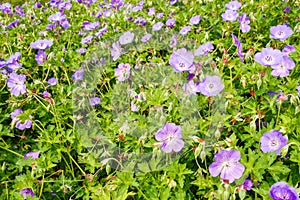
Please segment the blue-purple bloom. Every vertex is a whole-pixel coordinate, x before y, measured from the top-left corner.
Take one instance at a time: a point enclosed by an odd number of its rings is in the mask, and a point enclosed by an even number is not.
[[[24,189],[20,190],[20,194],[23,194],[23,198],[26,199],[28,194],[29,195],[31,195],[29,196],[34,197],[34,191],[33,193],[32,189],[28,188],[22,188]]]
[[[146,25],[146,21],[143,17],[139,16],[134,20],[134,23],[140,26],[145,26]]]
[[[190,26],[184,26],[180,31],[179,33],[182,35],[186,35],[189,31],[190,33],[191,27]]]
[[[153,16],[155,13],[155,8],[153,7],[148,9],[148,14],[149,16]]]
[[[86,30],[90,31],[95,29],[99,27],[100,26],[100,22],[98,21],[96,22],[91,23],[93,22],[83,22],[83,24],[82,28],[85,30]]]
[[[212,176],[215,177],[221,174],[220,177],[221,179],[229,181],[229,183],[232,183],[235,179],[239,179],[242,175],[245,169],[244,165],[238,162],[240,160],[241,156],[239,151],[235,150],[222,150],[214,156],[215,162],[211,163],[209,167],[209,171]]]
[[[295,63],[291,58],[286,55],[284,55],[282,61],[282,63],[278,65],[272,66],[271,66],[273,70],[271,73],[274,77],[275,76],[285,77],[289,75],[289,71],[293,69],[295,67]]]
[[[74,74],[72,75],[72,79],[75,81],[82,81],[84,77],[84,67],[82,66],[83,67],[79,70],[76,70]]]
[[[120,46],[119,42],[115,42],[112,44],[111,53],[112,58],[113,56],[113,61],[116,61],[122,54],[122,50]]]
[[[250,22],[249,17],[245,14],[247,13],[243,13],[238,19],[238,20],[240,24],[240,29],[243,33],[245,32],[249,32],[251,27],[250,28],[250,24],[249,26]]]
[[[8,28],[8,29],[16,27],[18,25],[19,19],[16,19],[16,20],[7,25],[6,28]]]
[[[293,187],[289,185],[285,182],[277,182],[271,186],[270,191],[269,193],[272,199],[277,200],[299,200],[299,196],[297,192],[294,187]]]
[[[178,43],[178,36],[177,35],[173,35],[171,39],[170,40],[170,48],[174,48]]]
[[[232,1],[230,2],[225,5],[227,9],[235,11],[239,9],[241,7],[241,3],[237,1]]]
[[[221,15],[224,21],[228,21],[231,22],[235,21],[238,16],[238,12],[233,10],[226,10],[225,13],[224,13]]]
[[[7,80],[7,86],[11,89],[11,93],[15,96],[19,96],[20,94],[24,94],[26,91],[26,87],[25,82],[26,76],[21,74],[19,75],[14,72],[12,72]]]
[[[132,42],[134,38],[134,33],[130,31],[128,31],[124,32],[119,38],[119,41],[121,45],[125,45],[131,43],[132,43]]]
[[[215,75],[213,76],[207,75],[199,85],[199,89],[200,93],[201,93],[206,96],[217,96],[224,88],[224,83],[223,85],[221,77]]]
[[[233,34],[232,33],[232,37],[238,49],[238,54],[240,58],[241,62],[244,62],[244,55],[242,51],[242,45],[239,39]]]
[[[23,110],[18,108],[14,110],[10,115],[11,119],[15,122],[16,122],[16,128],[20,129],[18,130],[22,130],[26,129],[31,128],[32,124],[32,121],[30,119],[32,118],[31,115],[29,117],[31,118],[26,120],[22,123],[20,120],[17,116],[22,113],[23,113]]]
[[[49,85],[53,86],[57,84],[57,78],[53,77],[49,79],[48,82]]]
[[[199,46],[199,48],[195,50],[194,55],[197,56],[203,56],[208,54],[209,52],[210,51],[214,49],[214,47],[212,43],[208,42],[204,44]]]
[[[190,80],[190,81],[184,84],[183,87],[183,91],[185,95],[189,96],[194,95],[198,92],[200,92],[199,83],[195,83],[194,80]]]
[[[95,34],[96,37],[101,37],[106,31],[107,33],[107,29],[105,25],[103,28],[102,28],[97,32]]]
[[[155,137],[156,140],[160,142],[162,142],[161,147],[162,150],[167,153],[171,153],[172,151],[177,152],[181,151],[182,150],[184,146],[184,142],[182,139],[182,132],[181,127],[173,123],[166,123],[163,128],[159,129],[156,134]]]
[[[169,63],[175,70],[177,72],[189,71],[192,68],[194,57],[192,53],[187,51],[185,48],[181,48],[171,54],[170,58]]]
[[[21,56],[20,52],[16,52],[15,54],[10,55],[10,56],[7,60],[5,64],[8,68],[8,69],[13,71],[21,67],[22,65],[23,64],[19,63],[20,57]]]
[[[255,61],[264,66],[275,66],[281,64],[283,59],[283,55],[281,51],[277,49],[267,48],[263,48],[262,51],[255,54],[254,59]]]
[[[253,183],[250,179],[246,179],[243,184],[243,189],[248,191],[251,190],[252,186],[253,188]]]
[[[35,59],[39,65],[43,64],[47,59],[47,53],[42,50],[39,50],[35,57]]]
[[[65,19],[65,14],[61,13],[63,12],[58,12],[54,14],[53,13],[50,17],[49,15],[48,20],[51,22],[57,23],[55,22],[60,22]]]
[[[272,152],[276,151],[276,155],[280,155],[280,149],[287,145],[288,141],[287,137],[283,136],[281,132],[277,130],[270,130],[270,132],[267,132],[261,137],[260,142],[261,145],[260,146],[261,150],[265,153],[268,152]]]
[[[201,19],[202,18],[198,15],[191,17],[190,21],[188,22],[192,25],[196,25],[199,24],[199,23]]]
[[[300,96],[300,85],[296,88],[298,92],[298,94],[299,98]]]
[[[158,22],[154,24],[152,28],[152,31],[157,31],[161,29],[164,25],[162,22]]]
[[[270,29],[270,38],[278,39],[278,40],[282,41],[286,40],[289,36],[293,34],[293,30],[288,25],[284,24],[282,25],[272,26]]]
[[[53,43],[53,41],[52,40],[40,39],[36,40],[38,41],[33,42],[30,44],[31,48],[41,50],[43,50],[51,47]]]
[[[291,11],[290,7],[286,6],[284,9],[284,13],[290,12]]]
[[[170,18],[172,19],[168,19],[166,22],[166,26],[169,27],[173,27],[175,25],[176,21],[176,19],[174,18]]]
[[[77,49],[76,52],[82,54],[84,54],[85,53],[87,49],[85,48],[79,48],[81,49]]]
[[[142,42],[144,43],[150,40],[152,36],[151,34],[148,34],[144,35],[141,39]]]
[[[81,44],[86,44],[91,42],[93,38],[93,36],[88,36],[83,38],[82,37]]]
[[[124,64],[126,63],[121,63],[117,66],[119,67],[115,69],[115,75],[118,79],[119,82],[122,82],[129,78],[130,74],[130,70],[131,68],[129,64],[128,63]]]
[[[160,19],[161,18],[163,17],[164,13],[162,11],[160,14],[159,12],[156,16],[156,18]]]
[[[100,104],[100,98],[98,97],[94,97],[90,98],[89,104],[92,106],[96,106]]]
[[[39,152],[30,152],[24,155],[24,159],[28,159],[26,158],[31,157],[31,160],[34,160],[38,158],[39,156]]]
[[[283,54],[286,55],[290,54],[291,53],[296,52],[296,50],[294,46],[295,45],[285,45],[285,46],[282,51]]]

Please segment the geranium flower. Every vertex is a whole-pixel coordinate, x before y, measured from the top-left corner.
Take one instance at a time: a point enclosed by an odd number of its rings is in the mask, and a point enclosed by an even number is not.
[[[182,35],[186,35],[189,31],[190,33],[191,27],[190,26],[184,26],[180,31],[179,33]]]
[[[288,141],[287,137],[284,137],[280,131],[276,130],[270,130],[270,132],[267,132],[261,137],[260,142],[260,146],[261,150],[265,153],[268,152],[272,152],[276,151],[277,155],[280,155],[280,152],[281,148],[287,145]]]
[[[26,199],[28,194],[29,195],[31,195],[29,196],[34,197],[34,191],[33,193],[32,189],[28,188],[23,188],[25,189],[20,190],[20,194],[23,194],[23,198]]]
[[[26,87],[25,82],[26,76],[21,74],[19,75],[14,72],[12,72],[7,80],[7,85],[10,89],[11,87],[11,93],[16,96],[20,96],[18,95],[23,94],[26,92]]]
[[[100,104],[100,98],[98,97],[94,97],[90,98],[89,104],[92,106],[96,106]]]
[[[195,25],[199,24],[199,23],[201,19],[202,18],[198,15],[191,17],[189,22],[191,25]]]
[[[185,48],[181,48],[171,54],[170,58],[169,63],[175,70],[177,72],[189,71],[192,66],[194,58],[194,57],[192,53],[187,51]]]
[[[120,80],[120,82],[124,81],[129,78],[130,74],[130,70],[131,68],[129,64],[128,63],[124,64],[125,63],[121,63],[117,66],[119,67],[115,69],[115,76],[117,76],[119,82]]]
[[[239,39],[233,34],[232,33],[232,37],[238,49],[238,54],[240,58],[241,62],[244,62],[244,55],[242,51],[242,45]]]
[[[134,33],[130,32],[131,31],[127,31],[125,32],[119,37],[119,41],[121,45],[125,45],[131,43],[132,43],[132,42],[134,38]]]
[[[224,21],[228,21],[231,22],[235,21],[238,16],[238,12],[233,10],[226,10],[225,13],[224,13],[221,15]]]
[[[57,84],[57,78],[53,77],[49,79],[48,82],[49,85],[53,86]]]
[[[30,152],[24,155],[24,159],[28,159],[26,158],[31,157],[31,160],[34,160],[38,158],[39,156],[39,152]]]
[[[290,186],[285,182],[278,182],[274,184],[273,184],[270,189],[269,193],[272,199],[273,198],[275,200],[299,200],[299,196],[298,196],[297,192],[294,187]]]
[[[171,153],[172,151],[177,152],[181,151],[182,150],[184,146],[184,142],[182,139],[182,134],[181,127],[176,125],[173,123],[166,123],[163,128],[159,129],[156,134],[155,137],[156,140],[160,142],[162,142],[161,147],[162,150],[167,153]]]
[[[289,37],[289,36],[293,34],[293,31],[288,25],[284,24],[282,25],[272,26],[270,29],[270,38],[279,39],[277,40],[283,41]]]
[[[240,29],[243,33],[245,32],[249,32],[251,27],[249,26],[250,22],[249,17],[245,14],[247,13],[243,13],[238,19],[238,20],[240,24]]]
[[[115,42],[112,44],[111,53],[112,58],[113,56],[113,61],[116,61],[122,54],[122,50],[120,46],[120,43],[119,42]]]
[[[232,1],[230,2],[225,5],[227,9],[235,11],[239,9],[241,7],[241,3],[237,1]]]
[[[52,40],[42,39],[38,39],[37,41],[33,42],[30,44],[31,48],[35,49],[42,50],[49,48],[52,46],[53,42]]]
[[[282,63],[283,56],[281,51],[277,49],[267,48],[263,48],[261,52],[256,53],[254,57],[254,60],[264,66],[274,66],[278,65]]]
[[[195,50],[194,55],[197,56],[203,56],[208,54],[209,52],[210,51],[214,49],[214,45],[213,47],[212,43],[208,42],[204,44],[199,46],[199,48]]]
[[[141,39],[142,42],[144,43],[150,40],[152,36],[151,34],[148,34],[144,35]]]
[[[222,150],[214,156],[215,162],[211,163],[209,167],[209,171],[212,176],[215,177],[219,175],[221,173],[220,178],[224,180],[228,180],[231,184],[235,179],[239,179],[242,175],[245,169],[244,165],[238,162],[240,160],[241,156],[240,157],[240,152],[236,150]]]
[[[86,30],[90,31],[95,29],[99,27],[100,26],[100,22],[98,21],[96,22],[91,23],[93,22],[83,22],[83,24],[82,28],[85,30]]]
[[[169,27],[173,27],[175,25],[176,21],[176,19],[174,18],[170,18],[172,19],[168,19],[166,22],[166,26]]]
[[[162,22],[158,22],[154,24],[152,28],[152,31],[157,31],[161,29],[164,25]]]
[[[217,96],[224,88],[224,84],[222,82],[221,78],[218,76],[208,76],[210,75],[206,76],[200,84],[199,83],[200,93],[201,93],[206,96]]]
[[[271,73],[274,77],[275,76],[285,77],[289,75],[289,71],[293,69],[295,67],[295,63],[292,59],[287,56],[283,56],[282,63],[278,65],[272,66],[271,66],[273,70]]]
[[[47,53],[41,50],[39,50],[35,57],[35,59],[39,65],[43,64],[47,59]]]

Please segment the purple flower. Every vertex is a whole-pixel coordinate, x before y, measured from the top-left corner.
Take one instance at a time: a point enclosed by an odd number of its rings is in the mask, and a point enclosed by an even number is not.
[[[189,22],[190,24],[195,25],[196,25],[200,22],[201,18],[199,15],[198,15],[191,17],[191,18]]]
[[[245,169],[244,165],[238,162],[240,160],[241,156],[240,157],[240,152],[236,150],[222,150],[214,156],[215,162],[211,163],[209,167],[209,171],[212,176],[215,177],[219,175],[221,173],[220,178],[224,180],[228,180],[231,184],[235,179],[239,179],[242,175]]]
[[[140,16],[138,16],[134,21],[134,23],[140,26],[145,26],[146,24],[146,20]]]
[[[7,80],[7,84],[10,89],[11,89],[11,93],[16,96],[20,96],[18,95],[23,94],[26,92],[26,87],[25,82],[26,76],[21,74],[19,75],[14,72],[12,72]]]
[[[173,4],[177,3],[177,0],[170,0],[170,5],[175,5]]]
[[[110,7],[115,9],[118,10],[124,5],[124,1],[122,0],[112,0],[110,3]]]
[[[230,2],[225,5],[227,9],[235,11],[239,9],[241,7],[241,3],[237,1],[232,1]]]
[[[266,132],[261,138],[260,141],[261,145],[260,146],[261,150],[265,153],[268,152],[272,152],[276,151],[277,155],[280,155],[280,152],[281,148],[287,145],[288,141],[287,137],[282,136],[282,133],[277,130],[270,130],[270,132]]]
[[[161,18],[163,17],[164,13],[162,11],[160,14],[159,12],[156,16],[156,18],[160,19]]]
[[[93,38],[93,36],[88,36],[83,38],[82,37],[81,44],[86,44],[91,42]]]
[[[185,48],[181,48],[174,52],[172,54],[170,57],[169,63],[175,70],[177,72],[189,71],[192,68],[194,57],[192,53],[187,51]]]
[[[221,15],[224,21],[228,21],[231,22],[235,21],[238,16],[238,12],[233,10],[226,10],[225,13],[224,13]]]
[[[35,57],[36,60],[39,65],[43,64],[47,59],[47,53],[41,50],[39,50]]]
[[[49,85],[53,86],[57,84],[57,78],[53,77],[49,79],[48,82]]]
[[[149,16],[153,16],[155,13],[155,8],[153,7],[148,9],[148,14]]]
[[[69,2],[61,2],[58,6],[59,11],[62,12],[65,10],[70,10],[72,8],[72,4],[68,1]]]
[[[75,81],[82,81],[84,77],[84,67],[82,66],[83,67],[79,70],[76,70],[74,74],[72,75],[72,79]]]
[[[282,51],[282,52],[284,55],[288,55],[289,53],[296,52],[296,50],[293,45],[285,45],[285,46]]]
[[[199,46],[199,48],[195,50],[194,55],[197,56],[203,56],[208,54],[209,52],[210,51],[214,49],[214,45],[213,47],[212,43],[208,42],[204,44]]]
[[[13,71],[21,67],[23,65],[19,63],[20,57],[21,56],[20,52],[16,52],[15,54],[10,55],[10,56],[7,60],[5,66],[6,64],[8,68]]]
[[[30,152],[24,155],[24,159],[28,159],[26,158],[31,157],[31,160],[34,160],[38,158],[39,156],[39,152]]]
[[[270,194],[271,198],[273,198],[275,200],[299,200],[299,196],[298,196],[297,192],[294,187],[290,186],[285,182],[277,182],[271,186],[269,194]]]
[[[115,69],[115,76],[117,76],[119,82],[122,82],[129,78],[130,74],[130,70],[131,68],[129,64],[128,63],[124,64],[125,63],[121,63],[117,66],[119,67]]]
[[[122,50],[120,46],[119,42],[115,42],[112,44],[111,53],[112,58],[113,56],[113,61],[116,61],[122,54]]]
[[[84,54],[86,52],[86,48],[79,48],[81,49],[77,49],[76,52],[82,54]]]
[[[184,84],[183,87],[184,94],[186,94],[188,96],[194,95],[198,92],[200,92],[199,83],[195,83],[194,80],[190,80],[190,81]]]
[[[298,92],[298,96],[300,97],[300,86],[299,86],[296,88]]]
[[[245,15],[247,14],[245,13],[243,13],[238,19],[238,20],[240,24],[240,29],[243,33],[245,32],[249,32],[251,27],[249,26],[250,22],[249,17]]]
[[[131,43],[132,43],[132,42],[134,38],[134,33],[130,32],[131,31],[127,31],[125,32],[119,37],[119,41],[121,45],[125,45]]]
[[[131,111],[133,112],[137,112],[140,108],[140,106],[139,106],[132,101],[131,102],[130,107],[131,105]]]
[[[32,121],[28,119],[29,120],[25,120],[24,123],[21,123],[19,119],[16,124],[16,128],[18,128],[20,130],[28,129],[31,128],[32,124]],[[30,117],[31,119],[31,116]]]
[[[105,17],[108,17],[112,15],[113,13],[113,11],[111,10],[105,10],[103,13],[104,18]]]
[[[50,93],[48,91],[44,91],[43,93],[43,97],[46,98],[46,97],[50,97]]]
[[[164,25],[162,22],[158,22],[154,24],[152,28],[152,31],[157,31],[161,29]]]
[[[43,50],[51,47],[53,43],[53,41],[52,40],[40,39],[36,40],[38,41],[33,42],[30,44],[31,48],[41,50]]]
[[[254,60],[264,66],[273,66],[278,65],[282,63],[283,56],[281,51],[277,49],[267,48],[263,48],[261,52],[256,53],[254,57]]]
[[[286,6],[284,9],[284,13],[290,12],[291,11],[290,7]]]
[[[282,63],[278,65],[272,66],[271,66],[273,70],[271,73],[274,77],[275,76],[285,77],[289,75],[289,70],[291,70],[295,67],[295,63],[292,59],[285,55],[284,54],[282,61]]]
[[[184,26],[180,31],[179,33],[182,35],[186,35],[189,31],[190,33],[191,27],[190,26]]]
[[[173,123],[166,123],[163,128],[159,129],[156,134],[155,137],[156,140],[160,142],[162,142],[161,147],[162,150],[167,153],[171,153],[173,151],[178,152],[182,150],[184,146],[184,141],[180,138],[182,138],[182,134],[181,127]]]
[[[31,195],[29,196],[34,197],[34,191],[33,193],[32,189],[28,188],[22,188],[24,189],[20,190],[20,194],[23,194],[23,198],[26,199],[28,194],[29,195]]]
[[[98,97],[94,97],[90,98],[89,104],[92,106],[96,106],[100,104],[100,98]]]
[[[168,19],[166,22],[166,26],[169,27],[173,27],[175,25],[176,21],[176,19],[174,18],[170,18],[172,19]]]
[[[54,23],[62,21],[64,18],[65,20],[65,14],[62,13],[62,12],[58,12],[54,14],[52,14],[52,15],[48,17],[48,19],[50,22],[54,22]]]
[[[173,48],[177,45],[178,41],[178,36],[177,35],[173,35],[171,39],[170,40],[170,48]]]
[[[52,30],[56,28],[56,24],[54,22],[53,24],[49,24],[46,26],[46,30]]]
[[[223,85],[221,77],[217,76],[211,76],[207,75],[199,85],[200,91],[203,95],[208,96],[217,96],[224,88],[224,83]]]
[[[152,36],[151,34],[148,34],[144,35],[141,39],[142,42],[144,43],[150,40]]]
[[[15,121],[18,121],[19,119],[15,117],[17,116],[22,113],[23,113],[23,110],[18,108],[14,110],[10,115],[11,119]]]
[[[107,28],[105,26],[102,28],[96,33],[95,34],[96,37],[101,37],[106,31],[107,33]]]
[[[95,29],[99,27],[100,23],[99,21],[95,22],[92,22],[94,23],[88,22],[83,22],[83,24],[82,28],[85,30],[86,30],[90,31]]]
[[[293,31],[288,25],[284,24],[282,25],[272,26],[270,29],[270,38],[279,39],[277,40],[283,41],[289,37],[289,36],[293,34]]]
[[[252,189],[251,188],[253,187],[253,182],[251,180],[247,179],[246,179],[243,184],[243,189],[248,191]]]
[[[7,25],[6,28],[8,28],[8,29],[16,27],[18,24],[19,20],[18,19],[14,21]]]
[[[239,39],[233,34],[232,33],[232,37],[238,49],[238,54],[240,58],[241,62],[244,62],[243,57],[244,59],[244,55],[242,51],[242,45]]]

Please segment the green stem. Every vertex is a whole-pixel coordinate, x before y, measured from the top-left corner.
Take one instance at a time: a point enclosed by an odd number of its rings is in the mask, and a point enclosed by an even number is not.
[[[68,154],[70,158],[78,168],[81,172],[84,176],[86,173],[84,171],[79,165],[73,158],[68,151],[67,154]]]
[[[4,147],[0,146],[0,148],[14,154],[18,156],[18,157],[22,157],[23,159],[24,156],[18,153]]]

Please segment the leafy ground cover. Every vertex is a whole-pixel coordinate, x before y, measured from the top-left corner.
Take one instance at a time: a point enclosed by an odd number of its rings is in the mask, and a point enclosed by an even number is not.
[[[299,199],[300,187],[300,140],[299,31],[299,1],[193,1],[127,1],[119,0],[103,1],[81,0],[72,1],[52,0],[44,4],[33,2],[13,6],[9,3],[0,3],[0,100],[0,148],[1,156],[0,185],[0,199],[211,199]]]

